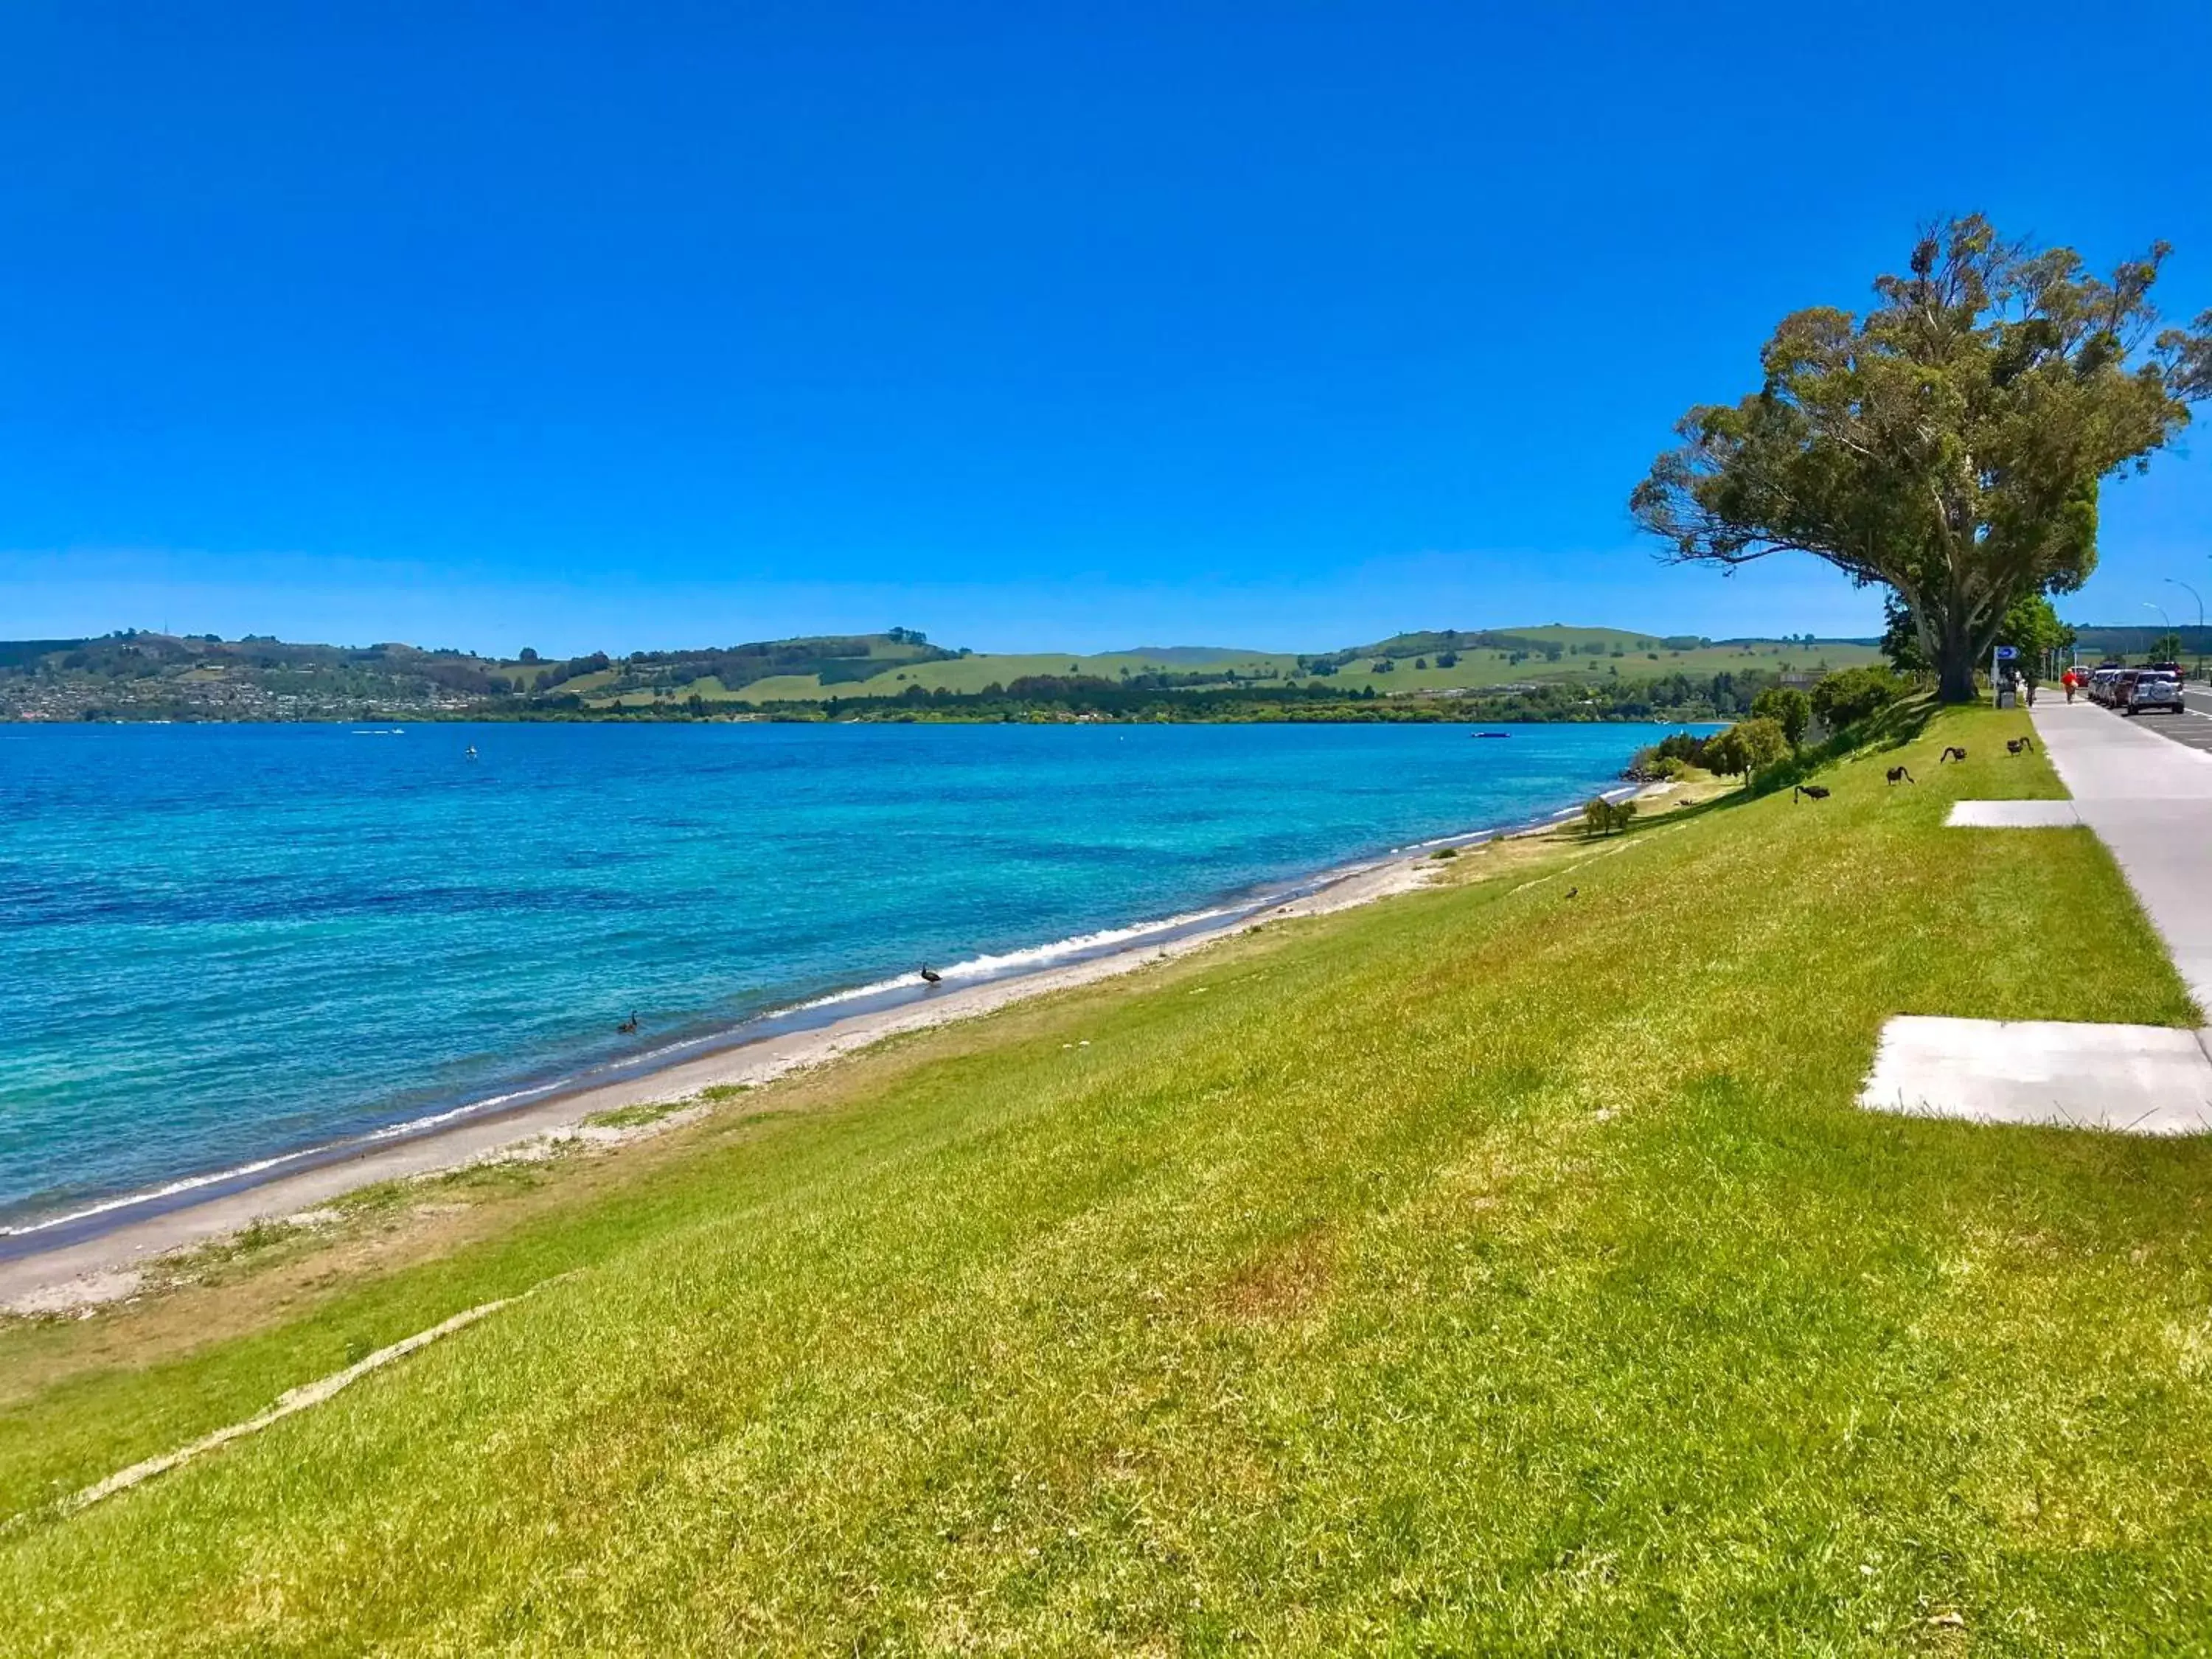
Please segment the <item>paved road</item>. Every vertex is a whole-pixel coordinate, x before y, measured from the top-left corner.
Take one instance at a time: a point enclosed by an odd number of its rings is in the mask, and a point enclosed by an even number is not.
[[[2190,714],[2179,720],[2164,723],[2167,734],[2193,748],[2212,754],[2212,688],[2190,684],[2184,687],[2184,699]]]
[[[2125,718],[2087,702],[2040,700],[2031,716],[2051,761],[2075,799],[2081,817],[2111,848],[2201,1006],[2212,1012],[2212,750],[2182,739],[2179,729],[2212,728],[2212,717],[2198,714]]]
[[[2137,723],[2190,748],[2212,756],[2212,690],[2191,684],[2184,687],[2184,698],[2187,712],[2179,716],[2161,714],[2135,717]]]

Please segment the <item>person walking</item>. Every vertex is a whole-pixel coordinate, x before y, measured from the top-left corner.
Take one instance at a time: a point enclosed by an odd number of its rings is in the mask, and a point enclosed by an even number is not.
[[[2062,675],[2062,685],[2067,703],[2071,705],[2079,683],[2078,677],[2075,670],[2069,665]]]

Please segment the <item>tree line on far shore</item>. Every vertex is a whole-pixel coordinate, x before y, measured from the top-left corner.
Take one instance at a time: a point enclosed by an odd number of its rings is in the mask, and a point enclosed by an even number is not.
[[[1472,722],[1729,720],[1748,714],[1759,694],[1779,684],[1778,672],[1745,668],[1701,675],[1681,673],[1543,683],[1438,696],[1395,696],[1367,687],[1350,690],[1321,683],[1248,684],[1233,686],[1142,684],[1081,674],[1026,676],[970,692],[910,686],[894,696],[842,696],[758,704],[698,698],[630,711],[592,707],[574,694],[531,699],[528,705],[487,712],[526,718],[748,718],[781,720],[1003,721],[1070,720],[1153,722]]]

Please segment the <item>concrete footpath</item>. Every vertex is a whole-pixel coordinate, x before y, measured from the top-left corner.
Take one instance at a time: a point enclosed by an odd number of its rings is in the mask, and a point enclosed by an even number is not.
[[[2147,728],[2143,722],[2193,716],[2124,717],[2081,700],[2069,705],[2045,697],[2030,714],[2046,753],[2072,796],[2079,821],[2091,828],[2112,851],[2201,1007],[2212,1013],[2212,757]]]
[[[2067,1022],[2005,1022],[1905,1015],[1887,1022],[1860,1103],[1869,1109],[1991,1122],[2088,1127],[2140,1134],[2193,1134],[2212,1131],[2212,1031]],[[2212,1012],[2212,756],[2089,702],[2049,700],[2030,712],[2042,747],[2073,798],[2063,801],[1957,801],[1948,821],[1963,831],[2010,832],[2087,827],[2109,848],[2201,1008]]]

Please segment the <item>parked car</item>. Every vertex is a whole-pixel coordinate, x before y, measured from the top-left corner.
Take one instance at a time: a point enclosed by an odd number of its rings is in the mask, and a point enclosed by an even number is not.
[[[2113,667],[2100,667],[2093,672],[2089,683],[2089,695],[2093,702],[2109,707],[2112,701],[2115,684],[2123,671]]]
[[[2134,675],[2122,713],[2130,716],[2149,712],[2183,713],[2185,707],[2179,676],[2153,670],[2143,670]]]

